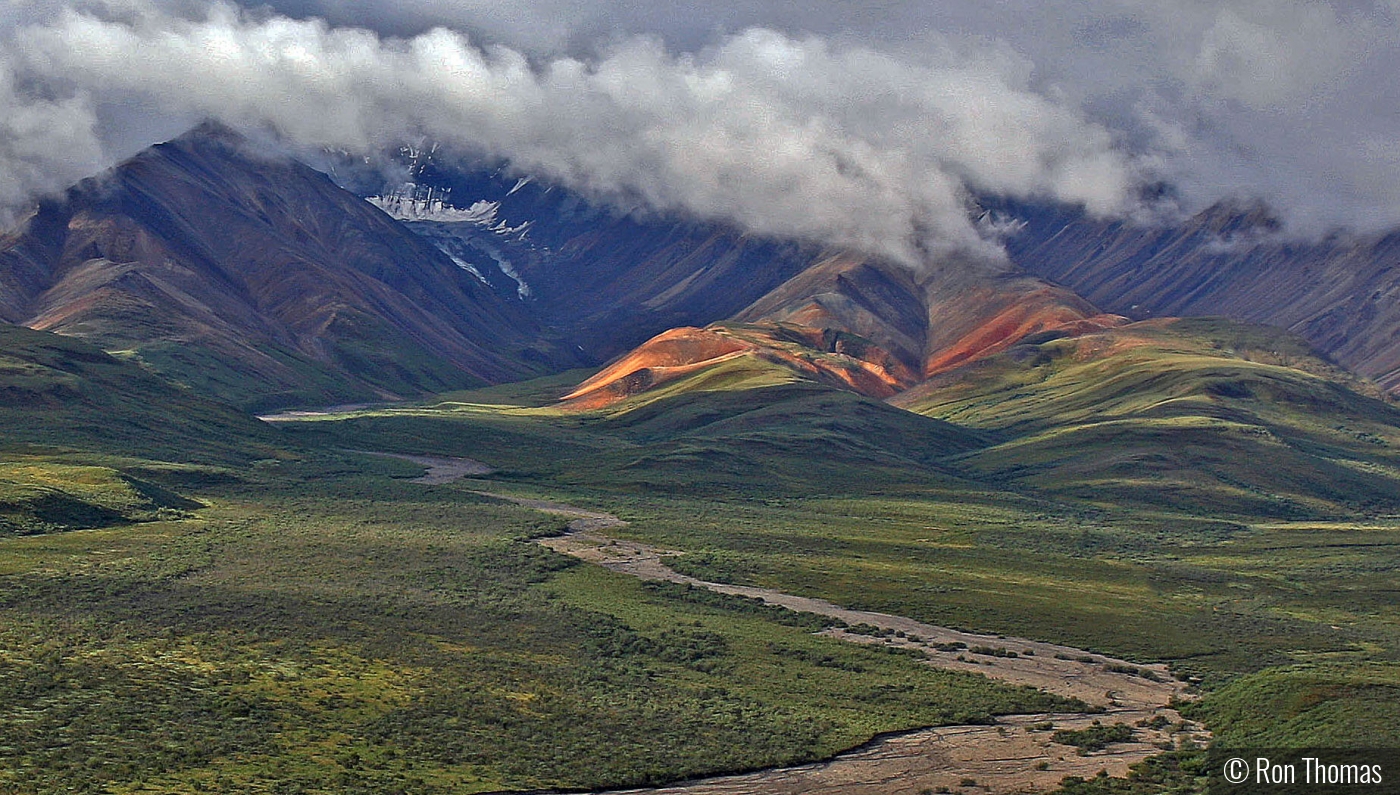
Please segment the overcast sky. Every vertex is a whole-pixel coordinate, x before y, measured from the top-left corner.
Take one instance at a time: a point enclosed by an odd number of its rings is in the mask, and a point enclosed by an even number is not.
[[[0,204],[13,210],[209,116],[246,128],[270,126],[296,145],[370,151],[404,140],[435,139],[589,191],[738,223],[758,232],[809,236],[914,261],[939,247],[992,247],[967,211],[967,196],[980,192],[1078,202],[1099,215],[1138,214],[1141,186],[1165,180],[1175,186],[1188,212],[1225,197],[1264,198],[1300,233],[1315,234],[1340,225],[1371,231],[1400,223],[1400,1],[1140,0],[902,2],[874,0],[659,2],[655,0],[402,0],[284,0],[245,6],[199,0],[0,0]]]

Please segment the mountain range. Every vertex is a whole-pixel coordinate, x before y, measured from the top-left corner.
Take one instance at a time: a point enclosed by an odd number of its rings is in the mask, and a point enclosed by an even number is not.
[[[783,384],[846,392],[975,432],[941,453],[939,471],[977,481],[1016,484],[1091,500],[1108,485],[1124,499],[1158,501],[1180,491],[1234,510],[1287,515],[1390,506],[1400,492],[1387,438],[1399,415],[1382,396],[1400,387],[1400,310],[1392,299],[1400,234],[1299,243],[1286,240],[1264,207],[1220,205],[1171,228],[1093,219],[1071,208],[1001,203],[990,210],[1015,220],[1004,260],[949,254],[915,267],[807,242],[762,238],[719,224],[609,205],[500,167],[468,171],[445,166],[419,148],[400,152],[411,182],[361,197],[285,153],[208,123],[47,200],[0,240],[0,317],[13,324],[76,337],[202,398],[256,410],[330,403],[401,400],[589,367],[600,368],[557,391],[561,411],[615,417],[685,403],[688,422],[668,436],[713,432],[727,421],[795,399]],[[1171,315],[1217,315],[1264,325],[1172,320]],[[759,456],[726,435],[727,456]],[[1275,460],[1273,470],[1253,471],[1245,462]]]
[[[1025,226],[1006,242],[1012,259],[1025,270],[1062,284],[1106,309],[1136,318],[1215,315],[1285,328],[1301,336],[1322,353],[1377,383],[1393,394],[1400,393],[1400,267],[1400,230],[1364,235],[1337,233],[1316,241],[1291,238],[1265,205],[1224,201],[1179,224],[1165,227],[1140,226],[1121,221],[1093,220],[1061,208],[1027,207],[1017,214]]]

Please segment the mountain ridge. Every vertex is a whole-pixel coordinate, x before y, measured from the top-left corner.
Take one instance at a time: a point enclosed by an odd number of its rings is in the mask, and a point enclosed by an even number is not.
[[[1121,325],[1127,319],[1102,313],[1074,293],[1004,264],[953,257],[930,263],[922,271],[844,251],[828,254],[729,319],[700,329],[673,329],[655,337],[614,362],[564,399],[575,407],[598,408],[737,355],[764,357],[804,377],[879,399],[888,398],[936,374],[994,354],[1033,334],[1072,336]]]
[[[1262,204],[1220,203],[1175,226],[1147,226],[1126,221],[1090,219],[1068,208],[1012,204],[1004,210],[1026,224],[1005,242],[1012,260],[1025,270],[1069,287],[1099,306],[1139,319],[1156,316],[1222,316],[1285,328],[1306,337],[1318,350],[1363,375],[1374,379],[1392,394],[1400,394],[1400,230],[1368,235],[1341,233],[1313,242],[1289,239],[1277,218]]]
[[[240,402],[271,404],[404,396],[539,374],[551,363],[572,364],[576,361],[538,342],[537,326],[519,307],[500,300],[433,247],[372,206],[335,185],[327,176],[289,158],[261,153],[234,132],[206,124],[175,140],[147,149],[98,178],[88,179],[36,210],[0,243],[0,320],[87,337],[109,349],[129,349],[157,372]]]
[[[1392,278],[1384,257],[1400,252],[1400,235],[1316,244],[1308,253],[1365,266],[1354,279],[1300,292],[1290,305],[1263,300],[1297,284],[1277,277],[1288,245],[1275,240],[1281,224],[1263,205],[1221,205],[1175,228],[1089,218],[1073,208],[1008,204],[996,211],[1021,219],[1021,231],[1007,237],[1008,263],[950,255],[917,268],[807,243],[753,237],[723,226],[613,208],[507,169],[455,171],[415,151],[407,193],[372,204],[337,187],[329,177],[276,152],[259,150],[236,132],[208,123],[49,200],[0,241],[0,320],[88,337],[178,381],[253,407],[389,399],[512,380],[611,359],[604,372],[629,380],[613,397],[631,395],[667,368],[700,366],[710,355],[683,362],[655,347],[685,338],[727,341],[823,382],[882,399],[938,374],[996,354],[1030,336],[1088,334],[1168,309],[1210,310],[1246,320],[1288,322],[1326,352],[1394,390],[1400,370],[1400,309],[1359,291]],[[1251,278],[1209,270],[1234,255],[1254,264]],[[446,204],[449,195],[473,202],[467,210]]]

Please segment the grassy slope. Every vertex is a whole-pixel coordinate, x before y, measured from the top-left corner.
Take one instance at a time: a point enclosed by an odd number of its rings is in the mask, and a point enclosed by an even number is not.
[[[245,792],[267,787],[310,793],[450,792],[640,784],[689,775],[808,760],[860,742],[876,732],[1055,706],[1053,698],[928,669],[905,656],[836,642],[743,608],[697,604],[549,552],[522,539],[555,528],[558,520],[449,487],[426,487],[373,475],[286,463],[275,477],[202,490],[200,518],[0,542],[0,788],[28,792]]]
[[[969,474],[1107,505],[1132,503],[1225,515],[1288,517],[1393,513],[1400,509],[1400,411],[1372,396],[1373,389],[1317,359],[1295,338],[1282,332],[1213,320],[1184,320],[1169,324],[1141,324],[1085,337],[1028,344],[901,396],[896,402],[912,410],[997,434],[1005,441],[959,461]]]
[[[598,462],[610,471],[583,482],[609,486],[624,478],[646,489],[685,487],[734,494],[758,494],[776,490],[807,493],[815,486],[830,491],[868,491],[873,488],[921,488],[953,480],[937,460],[981,446],[981,436],[945,422],[924,419],[849,392],[835,390],[792,378],[784,367],[753,359],[735,359],[611,407],[603,414],[598,431],[632,441],[638,448],[624,455],[615,454]]]
[[[204,347],[163,340],[137,344],[122,350],[113,350],[114,355],[134,361],[163,378],[203,395],[217,395],[220,399],[247,411],[256,412],[292,405],[322,405],[339,402],[380,400],[384,395],[305,357],[265,346],[258,351],[285,370],[281,382],[266,373],[255,371],[237,357]],[[109,345],[120,344],[113,340],[107,340]]]
[[[879,402],[796,379],[788,369],[753,359],[735,359],[595,413],[566,412],[537,404],[555,395],[555,380],[519,388],[529,394],[514,397],[504,388],[458,393],[435,405],[380,409],[287,426],[292,435],[309,443],[347,447],[373,445],[401,452],[454,454],[480,458],[505,470],[504,475],[577,487],[648,492],[676,490],[737,497],[818,490],[867,492],[875,487],[908,491],[957,482],[937,460],[984,445],[982,434],[889,407]]]
[[[100,527],[181,515],[199,504],[176,493],[184,480],[232,477],[231,472],[257,461],[295,456],[278,432],[232,408],[163,381],[130,362],[114,358],[81,340],[0,324],[0,532],[0,536]]]
[[[128,475],[109,467],[60,463],[35,455],[0,463],[0,536],[34,534],[74,529],[86,529],[183,515],[202,505],[157,484]]]
[[[252,412],[295,406],[308,406],[380,400],[397,395],[417,395],[483,383],[481,379],[430,353],[399,330],[372,315],[345,310],[325,327],[329,338],[322,343],[327,362],[268,343],[235,345],[215,338],[195,345],[181,339],[182,329],[150,329],[154,323],[149,309],[106,321],[85,321],[82,334],[120,357],[131,359],[164,379]]]
[[[279,455],[279,434],[246,414],[150,375],[135,364],[119,360],[80,340],[0,323],[0,420],[6,449],[39,448],[95,452],[185,463],[240,463]]]
[[[1219,739],[1222,746],[1237,748],[1308,747],[1321,748],[1386,748],[1395,746],[1394,717],[1400,713],[1400,668],[1393,665],[1365,665],[1351,666],[1319,665],[1274,669],[1238,679],[1193,710],[1193,715],[1225,728]]]

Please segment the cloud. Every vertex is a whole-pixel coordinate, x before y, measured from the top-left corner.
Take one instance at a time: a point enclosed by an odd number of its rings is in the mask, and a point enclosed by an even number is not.
[[[363,151],[422,136],[497,158],[602,196],[733,222],[758,233],[802,236],[915,261],[949,246],[994,251],[968,213],[968,195],[981,192],[1078,202],[1099,214],[1130,212],[1137,184],[1160,178],[1176,183],[1190,210],[1229,195],[1262,196],[1302,229],[1347,224],[1370,228],[1400,223],[1400,167],[1393,142],[1400,95],[1391,78],[1400,64],[1395,1],[1186,0],[1166,6],[1141,0],[1091,0],[1071,6],[1019,0],[987,4],[886,3],[879,8],[833,0],[805,2],[550,0],[508,4],[438,0],[281,0],[254,8],[189,0],[2,0],[17,10],[0,29],[0,112],[25,124],[0,122],[0,202],[54,187],[208,115],[242,126],[271,125],[295,143]]]
[[[103,150],[95,131],[96,119],[91,107],[84,96],[53,98],[36,96],[17,85],[16,75],[0,61],[0,221],[7,225],[14,220],[14,212],[37,195],[52,194],[106,166]]]
[[[65,10],[52,20],[20,30],[14,42],[19,61],[34,79],[69,90],[65,102],[84,104],[118,96],[170,117],[214,116],[236,124],[267,122],[295,143],[367,151],[419,135],[496,157],[592,193],[640,200],[648,206],[737,223],[753,232],[812,238],[917,262],[927,250],[954,247],[988,250],[966,209],[970,190],[1052,197],[1108,213],[1124,206],[1133,184],[1132,166],[1105,129],[1027,86],[1028,66],[1009,52],[969,54],[944,46],[916,62],[857,45],[838,45],[814,36],[796,38],[761,28],[748,29],[693,54],[671,54],[655,37],[626,37],[590,60],[563,57],[534,61],[506,46],[477,47],[465,35],[439,27],[408,39],[386,38],[365,29],[331,27],[323,21],[252,15],[227,5],[215,5],[193,20],[147,6],[121,15]]]
[[[1191,3],[1175,24],[1154,20],[1154,31],[1179,33],[1187,46],[1177,46],[1153,71],[1159,79],[1133,85],[1134,117],[1158,132],[1152,142],[1163,171],[1199,205],[1223,196],[1262,197],[1283,213],[1295,231],[1320,233],[1335,227],[1378,229],[1400,225],[1400,170],[1382,142],[1394,139],[1400,111],[1400,91],[1389,76],[1400,70],[1400,23],[1389,4],[1240,0],[1229,3]]]

